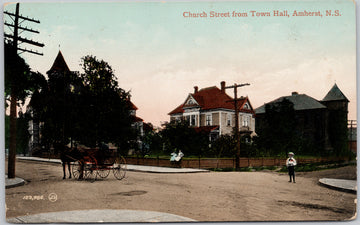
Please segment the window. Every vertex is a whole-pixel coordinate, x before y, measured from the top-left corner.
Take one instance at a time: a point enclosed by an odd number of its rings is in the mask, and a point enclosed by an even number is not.
[[[187,103],[189,105],[195,104],[194,103],[192,99],[189,99]]]
[[[211,115],[206,115],[206,126],[211,126],[212,120],[212,119]]]
[[[247,116],[243,116],[243,119],[242,124],[244,127],[248,127],[249,125],[249,117]]]
[[[196,115],[191,115],[190,126],[196,126]]]
[[[227,114],[227,123],[226,121],[227,126],[231,126],[231,114]]]

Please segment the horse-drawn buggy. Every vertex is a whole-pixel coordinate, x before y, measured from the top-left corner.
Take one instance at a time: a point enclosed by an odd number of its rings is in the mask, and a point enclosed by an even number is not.
[[[64,171],[64,180],[65,178],[65,163],[67,163],[69,168],[70,178],[72,172],[73,177],[77,179],[83,179],[87,180],[94,181],[98,178],[107,178],[112,170],[115,179],[122,180],[125,176],[127,168],[126,161],[122,156],[115,151],[111,150],[89,149],[83,150],[73,149],[69,151],[63,153],[62,159]],[[70,171],[70,164],[72,164],[72,171]]]

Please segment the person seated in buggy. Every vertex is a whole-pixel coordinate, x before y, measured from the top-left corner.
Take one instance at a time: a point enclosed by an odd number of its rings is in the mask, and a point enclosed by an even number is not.
[[[178,153],[175,152],[171,153],[171,156],[170,161],[173,166],[176,166],[181,167],[181,162],[182,158],[184,155],[180,149]]]

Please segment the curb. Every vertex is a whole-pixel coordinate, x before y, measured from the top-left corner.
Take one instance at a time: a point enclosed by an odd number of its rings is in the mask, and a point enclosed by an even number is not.
[[[335,183],[333,182],[336,181],[351,182],[352,184],[353,180],[334,179],[326,178],[322,178],[320,179],[319,180],[319,184],[323,186],[331,189],[340,191],[355,194],[357,194],[357,190],[356,180],[355,182],[355,186],[353,187],[346,187],[338,185]]]
[[[19,160],[28,161],[32,161],[46,163],[61,164],[61,163],[62,162],[57,159],[51,159],[35,158],[29,158],[31,157],[27,158],[18,157],[15,159]]]
[[[21,178],[16,177],[12,179],[9,179],[6,174],[5,181],[5,188],[7,189],[16,187],[25,185],[25,180]]]
[[[196,222],[196,220],[189,218],[173,214],[152,211],[134,210],[78,210],[74,211],[68,211],[54,212],[35,214],[31,215],[14,217],[6,219],[6,222],[19,224],[20,223],[87,223],[85,224],[94,223],[131,223],[135,222],[140,223],[147,223],[172,222],[170,223],[179,222]]]
[[[128,164],[127,167],[127,171],[141,172],[152,173],[156,173],[173,174],[178,173],[176,174],[189,173],[209,172],[211,171],[202,169],[184,168],[176,168],[162,167],[152,166],[138,165]],[[36,157],[17,157],[18,160],[29,161],[31,161],[43,163],[48,163],[61,164],[61,163],[60,159],[47,159]]]

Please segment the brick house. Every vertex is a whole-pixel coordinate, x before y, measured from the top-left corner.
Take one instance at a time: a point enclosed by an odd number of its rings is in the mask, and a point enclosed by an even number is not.
[[[231,134],[235,125],[235,109],[233,101],[233,98],[226,94],[224,81],[222,81],[220,89],[215,86],[200,89],[200,91],[196,85],[194,88],[194,93],[189,93],[184,102],[169,113],[170,117],[170,121],[178,120],[187,120],[191,126],[199,130],[204,130],[210,132],[210,136],[214,139],[221,135]],[[251,134],[254,134],[255,126],[254,111],[248,97],[242,97],[238,100],[239,120],[239,126],[240,132]]]

